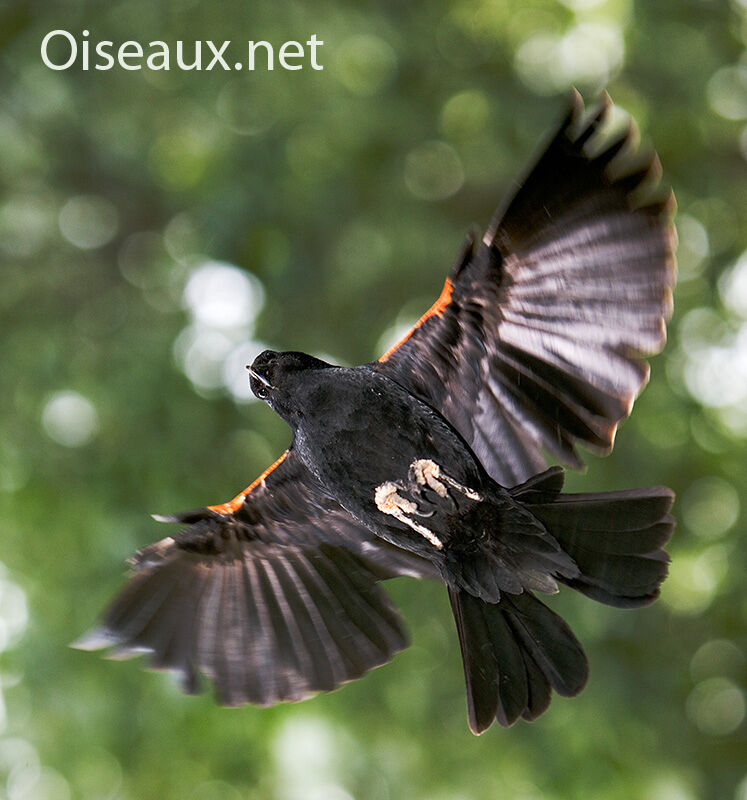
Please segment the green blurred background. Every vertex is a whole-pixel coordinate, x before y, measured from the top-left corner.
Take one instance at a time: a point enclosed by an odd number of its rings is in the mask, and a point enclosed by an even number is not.
[[[747,144],[746,0],[461,0],[406,3],[274,2],[0,1],[0,531],[0,798],[11,800],[129,799],[436,800],[601,798],[605,800],[746,800],[744,499],[747,488],[747,233],[744,202]],[[567,616],[591,657],[591,683],[575,701],[556,698],[541,720],[474,738],[468,731],[458,647],[443,587],[402,579],[388,585],[411,628],[413,647],[361,681],[299,705],[224,710],[207,695],[182,697],[169,675],[143,672],[136,661],[114,662],[68,648],[125,580],[124,558],[165,531],[147,516],[229,499],[285,448],[289,430],[262,404],[249,401],[244,366],[264,346],[307,350],[349,365],[374,358],[435,299],[470,222],[485,225],[500,198],[560,114],[572,83],[591,101],[604,85],[656,146],[679,203],[680,275],[669,345],[653,363],[653,378],[607,460],[589,457],[587,474],[570,478],[571,489],[590,490],[665,482],[678,493],[672,570],[659,603],[638,613],[609,609],[567,592],[550,602]],[[52,71],[40,62],[40,40],[58,27],[99,40],[267,40],[277,44],[318,34],[323,71],[194,72]]]

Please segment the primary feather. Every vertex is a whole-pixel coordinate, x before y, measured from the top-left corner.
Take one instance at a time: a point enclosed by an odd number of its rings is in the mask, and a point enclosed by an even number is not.
[[[634,134],[630,127],[609,142],[602,127],[610,107],[608,99],[586,120],[579,95],[574,94],[570,111],[513,196],[502,205],[481,241],[471,235],[448,280],[449,299],[381,359],[380,369],[435,407],[461,432],[492,476],[505,486],[522,482],[547,467],[544,450],[571,466],[581,467],[578,443],[604,453],[612,448],[617,424],[628,415],[649,374],[643,356],[656,354],[665,343],[665,323],[671,313],[671,292],[675,276],[672,193],[657,191],[658,163],[653,152],[641,157],[634,152]]]

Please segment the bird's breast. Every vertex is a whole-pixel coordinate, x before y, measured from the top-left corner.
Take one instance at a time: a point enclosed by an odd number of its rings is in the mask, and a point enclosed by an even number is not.
[[[470,504],[479,503],[485,475],[471,450],[445,420],[431,408],[405,392],[391,381],[352,374],[311,394],[294,442],[302,460],[332,496],[346,509],[376,533],[408,549],[434,551],[441,550],[454,523]]]

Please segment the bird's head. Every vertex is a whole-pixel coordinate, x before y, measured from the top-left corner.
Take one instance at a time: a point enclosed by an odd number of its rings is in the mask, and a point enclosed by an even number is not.
[[[312,356],[299,352],[278,352],[266,350],[257,356],[252,365],[247,367],[250,374],[250,387],[255,396],[265,402],[282,417],[290,422],[294,413],[299,410],[300,391],[310,372],[328,368],[332,365]]]

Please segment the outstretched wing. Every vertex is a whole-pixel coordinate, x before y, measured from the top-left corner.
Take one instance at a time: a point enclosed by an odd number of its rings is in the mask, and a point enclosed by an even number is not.
[[[376,367],[441,411],[470,444],[491,475],[505,486],[523,482],[546,467],[545,450],[561,461],[579,468],[578,443],[604,453],[612,448],[617,424],[626,417],[649,375],[644,357],[659,352],[665,341],[665,322],[671,314],[671,291],[675,278],[673,208],[672,193],[654,196],[659,174],[655,153],[635,156],[632,126],[609,142],[600,130],[611,106],[607,97],[587,121],[580,96],[574,92],[571,110],[513,196],[499,209],[481,241],[470,237],[438,300],[401,341],[381,357]]]
[[[247,703],[267,705],[286,700],[299,700],[313,693],[331,690],[388,661],[408,644],[401,618],[377,582],[396,575],[435,576],[431,564],[375,538],[324,492],[291,449],[232,502],[160,520],[189,524],[181,532],[138,551],[130,561],[136,572],[103,616],[100,624],[75,644],[82,649],[112,648],[113,658],[149,653],[149,666],[179,672],[185,691],[193,693],[199,690],[199,672],[208,676],[215,685],[219,701],[229,706]]]

